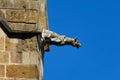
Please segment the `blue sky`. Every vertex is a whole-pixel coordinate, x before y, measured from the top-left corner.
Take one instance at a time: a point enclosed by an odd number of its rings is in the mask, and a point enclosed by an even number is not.
[[[51,46],[51,50],[50,52],[46,52],[45,56],[44,65],[44,80],[120,80],[120,1],[118,0],[48,0],[47,3],[48,9],[49,25],[49,29],[56,32],[60,34],[64,34],[70,37],[78,37],[79,41],[82,43],[82,47],[78,49],[70,46],[65,46],[61,47]]]

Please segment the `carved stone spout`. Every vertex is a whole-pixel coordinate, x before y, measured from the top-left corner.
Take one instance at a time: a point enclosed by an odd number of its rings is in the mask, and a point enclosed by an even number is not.
[[[77,47],[77,48],[81,47],[81,43],[78,42],[77,38],[73,38],[75,39],[67,37],[63,35],[60,35],[54,32],[47,30],[43,30],[42,35],[42,37],[45,43],[53,45],[61,46],[66,45],[72,45],[73,47]]]

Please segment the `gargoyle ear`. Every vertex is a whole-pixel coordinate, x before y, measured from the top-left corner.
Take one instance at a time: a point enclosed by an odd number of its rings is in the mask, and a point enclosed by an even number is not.
[[[77,39],[77,38],[74,39],[76,43]]]

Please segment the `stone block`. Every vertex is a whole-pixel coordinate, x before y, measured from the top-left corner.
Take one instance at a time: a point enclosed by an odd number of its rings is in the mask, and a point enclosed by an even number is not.
[[[38,53],[36,52],[32,52],[32,51],[29,53],[30,57],[30,64],[37,64],[38,60],[37,62],[38,58]]]
[[[2,37],[6,36],[5,32],[1,29],[3,28],[0,28],[0,37]],[[1,26],[0,25],[0,27],[1,27]]]
[[[36,24],[32,24],[24,23],[11,23],[9,22],[10,27],[12,30],[21,31],[37,31],[36,28]]]
[[[39,4],[38,0],[14,0],[14,8],[19,9],[38,9],[39,8]]]
[[[41,13],[45,15],[46,13],[46,0],[42,0],[40,4],[40,12],[43,12]]]
[[[14,38],[10,38],[10,42],[16,44],[19,42],[18,39]]]
[[[10,39],[6,37],[5,44],[5,50],[9,51],[13,51],[11,50],[16,51],[17,42],[18,41],[14,39]]]
[[[18,9],[22,9],[21,8],[23,9],[28,6],[25,5],[27,5],[26,2],[28,0],[14,0],[14,8]]]
[[[5,15],[4,10],[0,9],[0,17],[5,18]]]
[[[4,77],[5,75],[5,66],[4,65],[0,65],[0,77]],[[2,80],[2,79],[1,78],[1,80]]]
[[[29,5],[28,9],[34,9],[38,10],[40,5],[39,4],[38,0],[34,0],[28,3]]]
[[[25,64],[37,64],[38,60],[37,62],[38,58],[38,55],[37,57],[38,53],[36,52],[31,52],[33,51],[29,52],[23,52],[22,55],[22,63]]]
[[[38,15],[36,10],[7,10],[6,13],[6,17],[7,21],[12,22],[26,23],[24,22],[28,23],[37,23],[37,19],[38,19],[37,15]]]
[[[0,79],[1,80],[39,80],[36,78],[32,78],[34,79],[28,78],[12,78],[8,79]]]
[[[1,3],[0,8],[4,8],[13,9],[13,8],[16,9],[38,9],[39,8],[39,4],[38,0],[0,0],[0,5]]]
[[[31,32],[36,32],[37,30],[37,24],[33,24],[25,23],[10,23],[9,21],[10,28],[13,30],[21,32],[19,31],[23,32],[24,31]],[[40,30],[39,29],[39,31],[40,31]]]
[[[38,47],[37,49],[37,41],[36,37],[32,37],[32,38],[21,40],[20,41],[17,45],[17,48],[18,52],[22,51],[23,52],[36,51],[37,51]],[[27,37],[27,34],[26,35]],[[30,35],[29,34],[29,36],[30,36]]]
[[[9,61],[9,54],[6,52],[0,52],[0,63],[8,63]]]
[[[14,22],[10,23],[9,21],[10,28],[13,30],[14,30],[18,31],[16,30],[24,31],[25,29],[25,25],[24,27],[25,23],[12,23]]]
[[[25,31],[32,31],[30,32],[34,31],[38,31],[37,30],[36,26],[37,28],[36,24],[27,24],[26,22],[25,27]]]
[[[38,78],[37,66],[35,65],[7,65],[6,70],[7,68],[7,74],[6,75],[7,77],[11,77],[12,79],[12,77],[17,78]]]
[[[9,49],[10,51],[13,46],[13,44],[11,47],[11,43],[9,38],[6,38],[5,42],[6,46],[5,44],[5,50],[7,50],[8,51]]]
[[[0,27],[0,50],[5,50],[5,37],[6,35],[2,29]]]
[[[38,15],[36,10],[25,10],[25,21],[28,23],[36,23],[38,18]]]
[[[13,8],[13,0],[0,0],[0,8]]]
[[[0,37],[0,50],[5,50],[5,37]]]
[[[12,52],[11,53],[11,57],[10,60],[11,58],[11,63],[22,63],[22,53],[19,53],[14,51]]]
[[[0,79],[1,80],[5,80],[7,79],[1,78]]]
[[[39,22],[42,27],[45,28],[46,24],[46,22],[45,15],[41,13],[39,13]]]
[[[30,64],[30,56],[29,52],[23,52],[22,55],[22,63],[25,64]]]
[[[12,22],[25,22],[25,18],[24,20],[25,16],[24,18],[25,12],[24,10],[12,10],[8,9],[10,10],[6,10],[6,20]]]

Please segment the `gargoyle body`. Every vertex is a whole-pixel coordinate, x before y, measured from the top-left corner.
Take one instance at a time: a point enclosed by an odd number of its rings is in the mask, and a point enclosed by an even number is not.
[[[71,45],[78,48],[82,45],[78,42],[77,38],[73,39],[74,38],[70,38],[63,35],[60,35],[56,33],[49,30],[47,30],[43,29],[42,36],[43,40],[48,44],[51,44],[59,46],[67,45]]]

